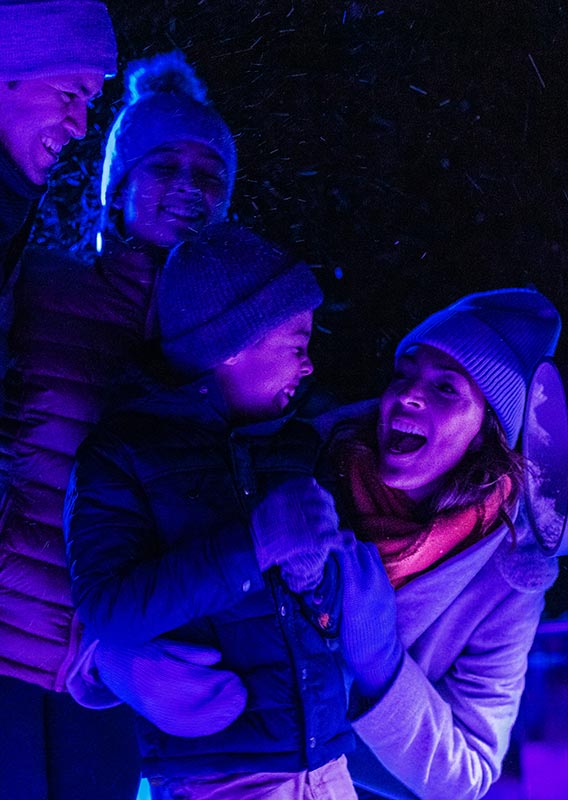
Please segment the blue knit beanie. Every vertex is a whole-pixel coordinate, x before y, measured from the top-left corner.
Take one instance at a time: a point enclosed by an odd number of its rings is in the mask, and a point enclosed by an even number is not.
[[[106,6],[97,0],[0,0],[0,81],[39,79],[65,74],[90,73],[100,73],[109,76],[116,74],[117,50],[115,36]]]
[[[228,183],[227,207],[233,190],[237,163],[235,143],[226,123],[207,100],[205,87],[179,51],[174,51],[130,63],[125,75],[125,106],[116,118],[110,130],[105,150],[100,192],[102,208],[101,230],[105,229],[113,196],[123,178],[150,151],[165,144],[183,140],[203,143],[218,155],[226,167]]]
[[[423,344],[437,348],[454,358],[475,381],[498,417],[510,446],[514,446],[521,430],[527,390],[536,367],[543,358],[553,355],[561,331],[561,321],[557,310],[545,296],[534,290],[513,288],[469,295],[428,318],[402,339],[396,350],[395,361],[414,345]]]
[[[321,304],[323,296],[309,266],[293,259],[290,255],[246,229],[231,223],[221,223],[207,227],[197,240],[183,243],[172,250],[161,277],[158,289],[158,312],[160,324],[162,350],[169,363],[181,373],[193,376],[216,366],[258,341],[293,316],[315,308]]]

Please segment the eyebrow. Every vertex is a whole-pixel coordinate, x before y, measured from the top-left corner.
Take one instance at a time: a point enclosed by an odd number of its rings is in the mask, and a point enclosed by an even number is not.
[[[445,364],[438,362],[433,362],[432,365],[433,367],[441,372],[448,372],[464,377],[468,377],[468,374],[466,370],[460,366],[455,367]],[[404,354],[399,358],[399,362],[402,360],[406,360],[411,362],[416,365],[417,364],[417,360],[414,355],[410,354]]]
[[[149,152],[149,155],[158,155],[161,153],[172,153],[176,154],[180,151],[180,147],[176,143],[168,145],[162,145]],[[223,161],[214,151],[201,154],[203,158],[217,163],[223,166],[225,165]]]
[[[78,88],[78,93],[82,95],[85,98],[92,100],[102,96],[102,92],[103,91],[99,90],[93,93],[90,89],[85,86],[81,84]]]

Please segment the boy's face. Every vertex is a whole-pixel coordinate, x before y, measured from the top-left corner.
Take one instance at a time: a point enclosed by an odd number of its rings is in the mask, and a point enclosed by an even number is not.
[[[132,236],[139,242],[169,248],[195,235],[205,224],[221,221],[228,199],[228,178],[225,166],[217,154],[203,143],[190,141],[176,141],[152,150],[131,169],[113,201],[113,206],[122,210],[125,236]]]
[[[261,341],[245,349],[215,370],[225,399],[233,416],[240,421],[258,421],[277,417],[285,410],[303,378],[313,372],[313,366],[308,354],[308,346],[312,330],[313,312],[306,311],[292,317],[287,321],[267,334]]]
[[[87,108],[90,101],[101,91],[105,75],[96,73],[60,75],[49,78],[24,80],[8,83],[0,81],[0,142],[24,175],[34,184],[42,185],[47,181],[48,173],[58,160],[62,149],[72,138],[79,139],[85,136],[87,124]]]
[[[431,496],[438,488],[448,473],[457,466],[480,431],[485,413],[485,399],[477,385],[458,362],[440,350],[426,345],[418,345],[399,358],[394,377],[380,399],[380,417],[378,429],[379,457],[379,470],[381,478],[387,486],[403,490],[412,498],[419,501]]]

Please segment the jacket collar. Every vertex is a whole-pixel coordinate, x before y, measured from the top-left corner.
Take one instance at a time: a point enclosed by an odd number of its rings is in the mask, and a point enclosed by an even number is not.
[[[238,435],[249,436],[267,436],[275,433],[283,427],[296,413],[294,408],[277,418],[244,425],[235,425],[231,422],[228,408],[212,373],[205,373],[194,381],[180,386],[167,386],[146,376],[142,379],[143,385],[142,394],[132,400],[122,409],[166,418],[181,425],[190,422],[221,432],[233,432]]]
[[[134,285],[153,285],[159,272],[167,257],[168,251],[161,248],[134,247],[128,241],[116,236],[107,236],[105,240],[104,249],[99,259],[98,269],[107,279],[112,284],[122,289]]]
[[[432,624],[439,618],[494,555],[507,536],[508,528],[502,524],[498,529],[475,544],[444,562],[432,570],[423,574],[397,590],[397,611],[405,646],[409,647]]]

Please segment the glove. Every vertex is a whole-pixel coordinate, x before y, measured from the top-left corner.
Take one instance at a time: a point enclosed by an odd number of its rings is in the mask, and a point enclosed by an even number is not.
[[[375,545],[369,543],[357,542],[356,547],[341,553],[338,557],[343,588],[343,604],[339,640],[344,659],[352,675],[356,690],[367,699],[376,701],[382,697],[394,680],[402,662],[403,650],[398,634],[395,595]]]
[[[204,647],[158,638],[137,647],[117,648],[98,642],[94,656],[100,677],[112,692],[163,731],[176,736],[195,737],[209,735],[223,730],[241,714],[246,704],[247,695],[245,687],[235,673],[214,668],[222,656],[215,648]]]
[[[299,592],[312,590],[322,581],[325,562],[331,550],[340,550],[351,545],[353,540],[351,532],[340,532],[333,499],[313,478],[301,477],[288,481],[264,498],[253,512],[251,522],[257,560],[262,571],[280,564],[282,576],[292,591]]]

